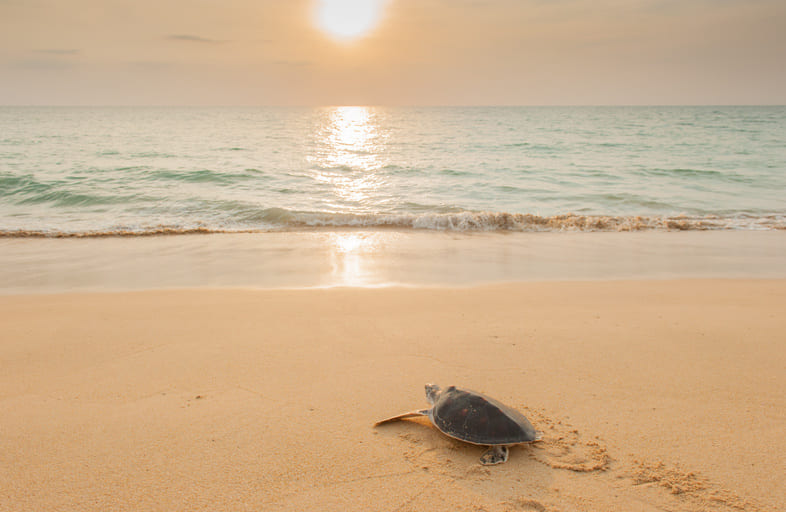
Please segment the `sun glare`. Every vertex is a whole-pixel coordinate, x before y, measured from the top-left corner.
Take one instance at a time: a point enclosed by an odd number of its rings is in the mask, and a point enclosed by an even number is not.
[[[349,41],[357,39],[365,35],[375,28],[381,16],[384,0],[316,0],[315,20],[318,27],[332,37],[338,40]]]
[[[385,134],[380,132],[377,114],[371,107],[356,107],[346,106],[325,109],[321,129],[317,131],[319,138],[319,151],[308,159],[316,166],[315,178],[318,182],[333,186],[337,198],[343,202],[341,209],[345,211],[362,211],[370,195],[374,194],[380,185],[380,179],[376,171],[388,164],[383,149]]]

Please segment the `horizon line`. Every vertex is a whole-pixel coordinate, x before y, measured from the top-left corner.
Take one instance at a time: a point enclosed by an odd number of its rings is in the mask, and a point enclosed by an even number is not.
[[[566,103],[544,104],[280,104],[155,104],[58,104],[31,103],[27,104],[0,104],[0,108],[342,108],[351,107],[374,108],[557,108],[561,107],[571,108],[614,107],[620,108],[633,107],[786,107],[786,103],[675,103],[671,104],[663,103],[630,103],[610,104],[600,103],[574,104]]]

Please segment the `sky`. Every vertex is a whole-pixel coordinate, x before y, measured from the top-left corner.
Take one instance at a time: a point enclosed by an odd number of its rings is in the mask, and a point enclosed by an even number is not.
[[[786,104],[786,0],[155,0],[0,0],[0,105],[593,105]]]

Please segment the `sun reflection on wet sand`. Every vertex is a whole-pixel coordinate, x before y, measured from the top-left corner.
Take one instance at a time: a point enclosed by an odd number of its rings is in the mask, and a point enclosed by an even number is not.
[[[340,286],[370,286],[379,285],[379,277],[378,272],[375,268],[375,262],[382,248],[382,234],[370,232],[353,232],[349,231],[329,233],[329,246],[331,264],[333,269],[333,274],[332,278],[335,285]]]

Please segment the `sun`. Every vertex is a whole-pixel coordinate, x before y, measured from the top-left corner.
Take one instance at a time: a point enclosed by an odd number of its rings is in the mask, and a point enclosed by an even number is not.
[[[384,0],[316,0],[315,17],[316,25],[327,34],[335,39],[343,41],[351,41],[362,37],[375,28],[381,17]]]

